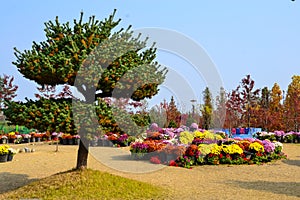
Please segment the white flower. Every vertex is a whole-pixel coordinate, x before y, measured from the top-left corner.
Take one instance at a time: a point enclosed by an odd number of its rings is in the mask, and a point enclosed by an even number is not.
[[[24,134],[23,137],[27,139],[31,138],[31,135],[29,134]]]
[[[141,136],[142,138],[146,139],[147,137],[147,133],[142,133]]]
[[[282,143],[277,141],[278,142],[273,143],[275,144],[275,147],[283,147],[283,144]]]
[[[136,138],[135,141],[136,143],[140,142],[141,144],[144,140],[140,138]]]
[[[8,148],[8,150],[10,153],[11,154],[15,155],[17,152],[17,150],[12,148]]]

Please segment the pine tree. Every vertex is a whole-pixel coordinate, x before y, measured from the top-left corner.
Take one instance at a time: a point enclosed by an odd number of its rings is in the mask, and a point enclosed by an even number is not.
[[[15,48],[16,61],[13,63],[24,77],[37,83],[42,86],[47,85],[53,86],[66,84],[70,86],[74,86],[84,97],[84,101],[80,102],[76,106],[76,113],[70,114],[76,118],[75,123],[81,122],[79,131],[85,135],[94,131],[91,127],[95,121],[88,121],[92,113],[91,110],[95,109],[92,104],[97,103],[98,107],[96,110],[100,123],[103,127],[116,126],[113,122],[112,110],[103,99],[107,97],[123,98],[130,98],[137,101],[147,98],[149,98],[158,93],[158,85],[162,83],[165,77],[166,69],[160,69],[158,63],[154,61],[156,54],[156,50],[153,46],[150,48],[146,48],[146,40],[140,40],[140,36],[134,37],[129,25],[127,30],[120,29],[115,32],[112,30],[116,28],[120,21],[114,19],[116,9],[109,17],[102,21],[96,20],[94,15],[87,22],[83,22],[83,14],[82,12],[79,20],[74,20],[73,28],[69,22],[65,23],[60,23],[57,16],[54,22],[50,21],[45,24],[45,28],[46,40],[39,43],[33,42],[32,49],[22,52]],[[81,137],[81,141],[79,147],[77,161],[77,168],[85,168],[87,165],[88,149],[88,143],[85,137]],[[124,112],[114,117],[128,117]],[[145,80],[151,80],[151,82],[145,83]]]
[[[241,84],[241,93],[240,91],[242,102],[243,100],[243,109],[244,109],[243,113],[243,117],[244,125],[248,126],[246,127],[251,127],[251,121],[252,113],[253,109],[257,106],[258,100],[259,89],[254,89],[254,85],[255,83],[253,79],[251,79],[250,75],[247,75],[246,77],[242,79]]]
[[[172,95],[170,103],[168,104],[167,115],[167,123],[168,123],[167,127],[179,127],[180,123],[180,117],[181,113],[178,110],[175,103],[174,97]]]
[[[201,109],[202,116],[203,120],[203,128],[208,130],[211,127],[212,119],[213,108],[212,97],[211,93],[208,87],[207,86],[203,92],[203,99],[204,103]]]

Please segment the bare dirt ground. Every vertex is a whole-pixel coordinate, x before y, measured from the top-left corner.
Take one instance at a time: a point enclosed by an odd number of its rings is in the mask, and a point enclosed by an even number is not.
[[[91,149],[92,155],[89,156],[88,167],[94,169],[104,171],[125,177],[150,183],[170,189],[172,194],[172,199],[278,199],[300,199],[300,144],[284,144],[284,152],[288,155],[288,159],[274,162],[262,165],[251,165],[229,166],[225,165],[213,166],[199,166],[192,169],[188,169],[173,167],[166,167],[162,165],[153,165],[143,161],[134,161],[129,159],[129,154],[128,149],[121,149],[105,147],[96,147]],[[50,176],[54,174],[72,169],[76,164],[76,159],[78,146],[64,145],[59,145],[59,151],[55,153],[55,145],[43,144],[30,145],[30,144],[13,145],[13,147],[21,149],[27,147],[36,151],[32,153],[20,153],[15,156],[12,162],[0,163],[0,200],[1,194],[25,185],[34,180]]]

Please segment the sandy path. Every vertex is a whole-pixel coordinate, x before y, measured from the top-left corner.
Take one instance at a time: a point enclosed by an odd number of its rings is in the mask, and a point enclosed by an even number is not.
[[[171,167],[167,167],[160,165],[154,165],[141,161],[137,162],[126,159],[129,154],[126,150],[104,147],[90,149],[94,152],[89,158],[88,164],[90,168],[108,172],[130,178],[166,187],[172,190],[176,199],[261,199],[300,199],[300,144],[284,144],[284,151],[288,156],[288,160],[279,161],[272,163],[259,166],[255,165],[231,166],[201,166],[190,169]],[[15,148],[22,148],[26,146],[30,148],[34,148],[37,152],[29,153],[23,153],[17,154],[12,162],[0,163],[0,193],[19,187],[33,180],[49,176],[53,174],[71,169],[75,166],[78,146],[59,146],[59,152],[55,152],[55,146],[46,144],[32,145],[22,145],[14,145]],[[107,167],[106,165],[113,166],[113,168]],[[142,173],[144,169],[148,173]],[[112,156],[107,156],[108,152]],[[132,171],[138,172],[140,173],[132,173]],[[106,156],[101,156],[102,153]]]

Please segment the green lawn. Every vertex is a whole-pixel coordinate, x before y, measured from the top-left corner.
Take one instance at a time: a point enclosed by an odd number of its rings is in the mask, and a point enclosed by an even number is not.
[[[78,170],[70,171],[54,175],[40,180],[5,194],[6,199],[57,199],[113,199],[167,199],[167,190],[153,185],[129,179],[103,172],[88,169],[86,170]]]

